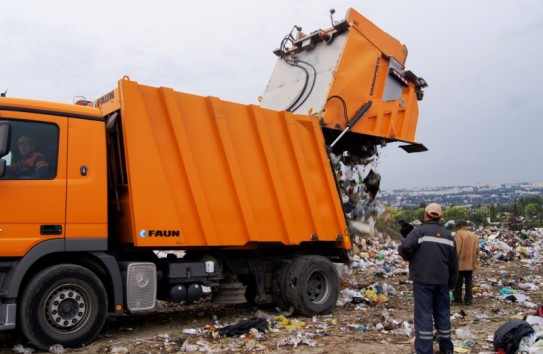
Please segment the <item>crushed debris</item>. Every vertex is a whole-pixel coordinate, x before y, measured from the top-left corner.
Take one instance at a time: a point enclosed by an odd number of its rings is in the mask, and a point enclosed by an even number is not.
[[[341,195],[353,236],[353,248],[349,265],[336,264],[341,280],[341,290],[334,314],[309,318],[294,317],[292,312],[280,312],[276,309],[255,308],[250,305],[228,306],[215,305],[204,299],[189,306],[166,303],[161,304],[154,320],[149,323],[150,315],[129,316],[108,321],[108,328],[91,347],[79,349],[67,349],[63,352],[105,353],[152,352],[226,352],[291,351],[302,346],[304,352],[335,352],[340,353],[363,352],[411,352],[414,339],[412,282],[408,280],[408,263],[402,260],[397,251],[401,235],[392,236],[375,229],[375,222],[384,209],[375,196],[381,178],[371,169],[366,173],[368,162],[345,153],[339,156],[332,155]],[[451,305],[451,318],[455,353],[494,353],[495,332],[503,325],[514,320],[522,321],[533,330],[513,343],[520,350],[531,353],[543,353],[543,229],[512,231],[493,227],[475,229],[480,241],[480,271],[474,274],[474,305]],[[27,354],[35,351],[16,342],[6,340],[0,332],[0,349]]]
[[[412,283],[408,280],[408,265],[397,255],[399,240],[375,230],[373,235],[360,236],[352,253],[350,266],[336,265],[341,278],[341,290],[335,312],[327,316],[295,317],[289,312],[279,312],[272,308],[257,308],[250,305],[228,306],[217,305],[205,300],[189,306],[164,303],[155,315],[128,316],[108,321],[108,327],[93,345],[80,349],[65,349],[65,353],[77,352],[94,353],[162,352],[166,353],[189,352],[265,352],[299,350],[309,353],[335,352],[339,353],[362,352],[411,352],[414,340]],[[451,312],[455,353],[493,352],[494,333],[502,325],[512,320],[523,320],[534,329],[533,334],[522,339],[518,346],[534,353],[543,352],[543,276],[541,260],[543,256],[543,230],[510,231],[487,228],[476,230],[480,239],[481,257],[481,271],[474,276],[474,302],[472,306],[452,305]],[[34,349],[4,339],[0,334],[1,348],[17,353],[32,353]]]

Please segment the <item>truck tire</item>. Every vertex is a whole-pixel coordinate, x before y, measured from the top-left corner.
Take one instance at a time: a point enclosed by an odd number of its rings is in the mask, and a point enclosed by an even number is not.
[[[285,277],[288,270],[291,265],[291,262],[286,260],[278,263],[275,268],[273,273],[272,280],[272,296],[278,308],[283,311],[289,311],[291,306],[286,299],[285,295],[286,286]]]
[[[331,261],[325,257],[314,255],[309,256],[300,256],[295,259],[287,271],[285,278],[285,300],[292,305],[297,313],[304,316],[310,317],[314,315],[330,314],[334,309],[339,296],[340,284],[339,276],[335,267]]]
[[[108,306],[107,294],[101,281],[94,273],[83,267],[76,265],[63,264],[53,266],[42,270],[33,277],[25,288],[18,309],[18,320],[23,333],[35,346],[47,351],[51,345],[60,344],[68,348],[73,348],[88,344],[95,339],[100,332],[105,322]]]

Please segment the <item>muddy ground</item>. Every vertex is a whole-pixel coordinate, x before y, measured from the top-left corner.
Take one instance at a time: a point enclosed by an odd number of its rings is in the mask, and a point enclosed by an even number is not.
[[[395,289],[395,294],[389,294],[388,301],[379,304],[349,303],[342,307],[338,307],[332,315],[307,318],[292,316],[281,318],[273,308],[258,308],[251,305],[219,306],[206,301],[190,305],[173,305],[162,303],[160,308],[151,313],[127,316],[119,318],[109,318],[102,332],[96,341],[87,347],[75,349],[65,349],[64,353],[178,353],[194,351],[224,352],[329,353],[408,353],[412,351],[413,333],[408,335],[412,319],[413,301],[411,287],[406,274],[385,277],[354,268],[348,277],[344,278],[343,286],[364,289],[374,283],[387,284]],[[452,324],[457,352],[476,353],[492,351],[492,336],[500,325],[514,318],[522,318],[531,310],[527,306],[507,300],[500,300],[500,292],[505,286],[514,289],[528,282],[542,289],[541,264],[531,264],[519,259],[505,262],[493,261],[483,265],[475,281],[477,295],[472,306],[452,306]],[[213,328],[232,324],[255,316],[260,317],[270,316],[271,331],[263,334],[222,337],[213,336]],[[18,332],[0,332],[0,353],[22,352],[34,348]],[[543,304],[543,290],[521,291],[535,304]]]

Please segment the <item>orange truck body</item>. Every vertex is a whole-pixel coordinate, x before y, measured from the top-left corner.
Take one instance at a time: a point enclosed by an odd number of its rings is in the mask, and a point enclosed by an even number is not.
[[[316,84],[304,103],[299,105],[294,112],[302,114],[311,114],[320,118],[322,129],[340,131],[346,127],[347,121],[344,116],[344,109],[340,100],[331,98],[341,97],[345,103],[350,118],[361,105],[371,100],[372,104],[362,120],[351,128],[351,137],[359,144],[361,139],[375,138],[409,143],[416,152],[426,149],[414,140],[418,121],[418,100],[422,100],[422,90],[426,85],[424,81],[405,69],[407,54],[407,47],[374,24],[355,10],[350,8],[344,21],[337,24],[335,28],[314,31],[309,35],[302,34],[290,49],[297,59],[311,65],[304,65],[305,69],[311,73],[314,67]],[[280,110],[286,108],[301,88],[303,81],[303,71],[279,58],[262,99],[262,107]]]
[[[258,242],[297,245],[303,242],[343,240],[338,246],[350,248],[344,215],[318,121],[309,117],[264,109],[257,106],[228,102],[212,97],[202,97],[173,91],[172,89],[144,86],[128,80],[120,80],[119,85],[122,127],[126,157],[126,188],[121,191],[122,218],[118,234],[121,241],[143,247],[188,247],[207,246],[246,247]]]
[[[118,82],[118,86],[97,100],[76,105],[0,97],[0,271],[0,330],[14,329],[17,323],[26,337],[43,350],[58,342],[69,348],[89,344],[99,334],[108,312],[119,313],[152,310],[157,299],[178,302],[200,300],[203,286],[210,287],[215,302],[226,303],[247,302],[246,295],[257,304],[273,303],[307,316],[332,312],[340,291],[339,277],[333,263],[348,263],[351,238],[331,154],[362,151],[392,141],[406,141],[408,151],[421,151],[425,148],[415,141],[419,101],[426,82],[404,68],[407,48],[351,8],[344,19],[328,29],[292,37],[291,46],[277,49],[278,61],[259,105],[248,105],[138,84],[125,77]],[[35,151],[29,161],[19,149],[21,138],[32,136]],[[34,161],[45,159],[48,168],[38,171]],[[159,252],[184,251],[184,255],[172,253],[160,258]]]

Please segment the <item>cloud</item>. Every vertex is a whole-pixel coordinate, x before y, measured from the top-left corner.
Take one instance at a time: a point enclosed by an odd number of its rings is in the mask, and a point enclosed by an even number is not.
[[[539,106],[542,76],[538,61],[543,55],[543,2],[536,0],[491,0],[443,2],[427,0],[406,1],[394,0],[356,3],[340,0],[325,1],[315,0],[254,2],[247,0],[186,2],[166,0],[158,2],[96,0],[84,6],[79,2],[56,0],[32,1],[4,3],[0,17],[0,91],[7,89],[10,96],[72,103],[75,95],[95,99],[116,86],[116,81],[125,75],[143,84],[171,87],[181,91],[245,103],[257,103],[257,99],[264,91],[276,60],[272,52],[296,23],[306,32],[330,26],[329,8],[336,8],[335,19],[341,19],[349,7],[353,6],[382,29],[394,36],[408,47],[407,68],[426,79],[430,85],[421,104],[417,139],[431,149],[425,153],[408,155],[392,143],[383,150],[377,169],[383,174],[382,183],[385,188],[471,184],[479,182],[507,182],[543,180],[543,167],[539,145],[543,128]]]

